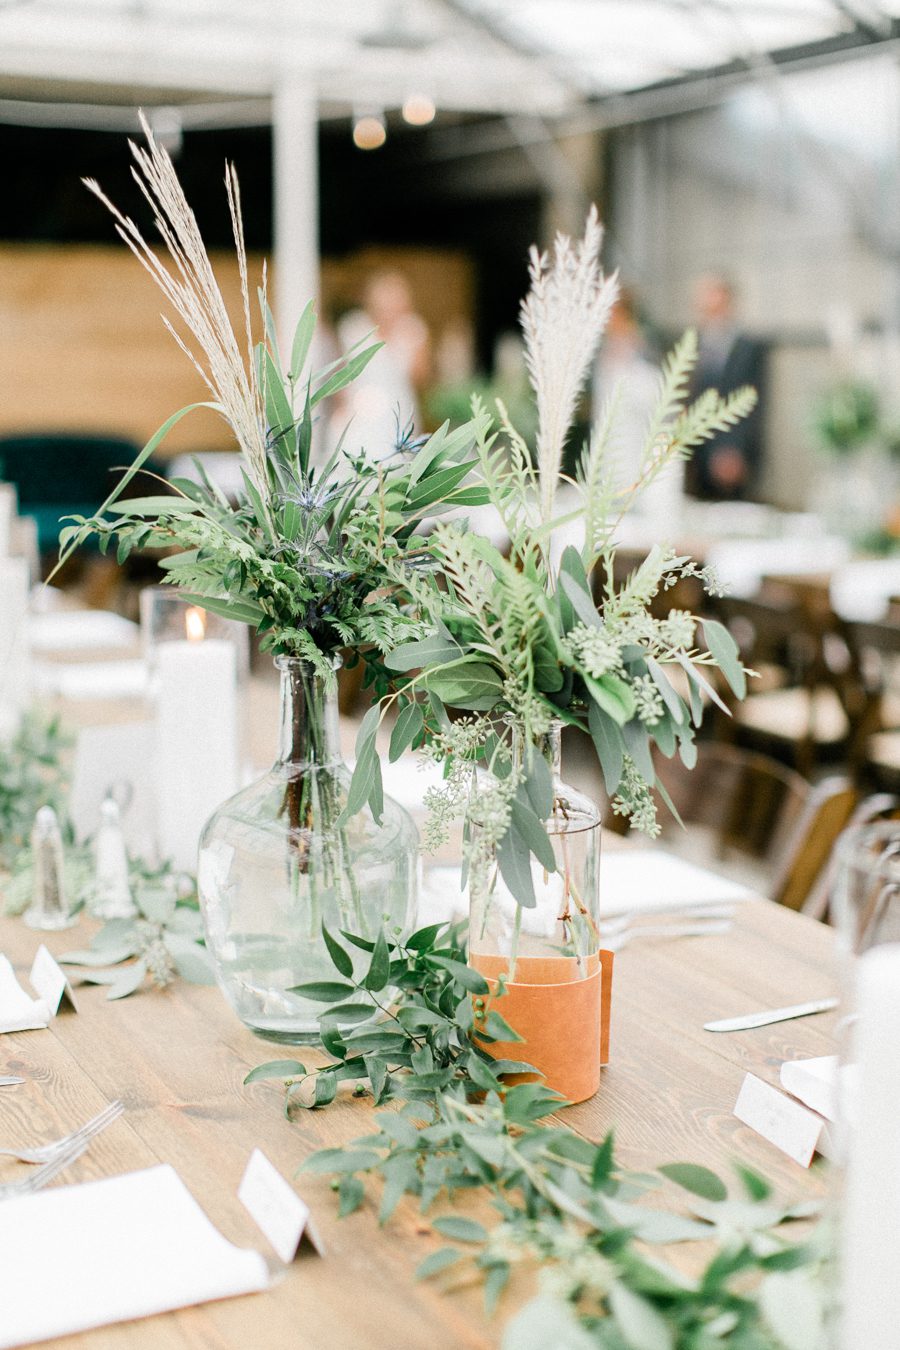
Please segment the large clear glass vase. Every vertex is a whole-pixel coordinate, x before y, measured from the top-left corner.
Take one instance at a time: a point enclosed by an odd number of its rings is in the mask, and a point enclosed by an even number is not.
[[[293,988],[311,982],[340,980],[323,941],[323,925],[336,935],[342,930],[373,941],[382,928],[389,937],[406,933],[414,922],[417,897],[418,835],[411,818],[400,805],[385,796],[382,818],[377,822],[368,806],[348,819],[343,819],[352,774],[340,757],[336,695],[332,687],[299,658],[277,657],[281,676],[281,711],[279,755],[271,771],[225,802],[208,821],[200,841],[198,888],[208,946],[222,991],[241,1021],[260,1036],[287,1043],[315,1043],[319,1038],[318,1018],[325,1005],[299,996]],[[364,974],[369,957],[346,942]]]
[[[495,1056],[528,1062],[541,1071],[547,1083],[571,1101],[584,1100],[597,1090],[608,1043],[612,956],[601,951],[599,923],[599,874],[601,819],[598,807],[587,797],[562,781],[560,774],[560,726],[555,724],[537,745],[528,747],[513,728],[513,770],[518,772],[526,755],[542,755],[552,777],[552,807],[544,823],[557,867],[552,872],[531,855],[529,862],[535,905],[522,906],[506,884],[496,851],[480,838],[478,783],[470,812],[469,919],[469,963],[489,980],[491,996],[475,1003],[476,1026],[485,1025],[493,1008],[524,1038],[524,1043],[502,1041],[484,1046]]]

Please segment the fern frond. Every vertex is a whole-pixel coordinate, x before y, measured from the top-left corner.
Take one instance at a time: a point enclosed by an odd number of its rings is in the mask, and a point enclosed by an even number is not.
[[[696,330],[688,329],[663,361],[658,398],[648,426],[645,443],[643,458],[649,458],[658,439],[681,410],[688,396],[691,376],[697,361],[699,350]]]
[[[683,454],[706,441],[718,433],[733,427],[753,410],[757,401],[757,392],[748,386],[736,390],[723,399],[715,389],[707,390],[689,407],[683,411],[671,429],[671,439],[679,454]]]

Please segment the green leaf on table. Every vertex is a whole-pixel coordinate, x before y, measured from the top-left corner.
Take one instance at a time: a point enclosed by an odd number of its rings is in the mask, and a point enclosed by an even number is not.
[[[446,926],[446,922],[440,922],[416,930],[410,937],[406,939],[405,946],[413,951],[421,951],[429,949],[433,944],[436,937]]]
[[[408,749],[422,732],[424,728],[424,716],[419,702],[411,702],[404,706],[399,713],[391,735],[389,750],[389,758],[393,763]]]
[[[693,1194],[712,1202],[719,1202],[727,1199],[727,1188],[720,1178],[709,1169],[701,1165],[686,1163],[674,1163],[661,1166],[658,1170],[669,1179]]]
[[[338,1079],[335,1072],[320,1072],[315,1078],[314,1096],[311,1104],[315,1107],[322,1107],[330,1104],[336,1098]]]
[[[320,1015],[320,1022],[332,1021],[339,1024],[348,1025],[356,1024],[373,1018],[378,1009],[372,1004],[355,1002],[353,1003],[342,1003],[326,1008]]]
[[[613,1284],[609,1294],[609,1301],[613,1316],[629,1350],[675,1350],[676,1344],[672,1328],[659,1311],[649,1302],[620,1281]]]
[[[427,959],[430,964],[438,966],[451,974],[456,982],[462,985],[468,992],[483,996],[489,993],[488,983],[480,973],[464,963],[454,959],[433,954],[429,954]]]
[[[385,988],[388,982],[390,971],[390,954],[383,931],[378,934],[367,974],[364,981],[365,988],[373,992],[377,992]]]
[[[101,967],[116,965],[137,955],[140,948],[140,940],[135,936],[131,942],[123,942],[116,946],[103,946],[67,952],[56,959],[60,964],[90,967]]]
[[[431,1253],[420,1263],[415,1272],[415,1279],[420,1280],[430,1278],[451,1266],[457,1264],[466,1257],[466,1253],[452,1247],[443,1247]]]
[[[120,975],[116,982],[110,985],[106,996],[108,1001],[114,1001],[129,996],[140,988],[146,978],[147,970],[146,961],[140,960],[127,967]]]
[[[447,1215],[434,1220],[432,1226],[443,1236],[458,1241],[470,1243],[481,1243],[487,1240],[487,1232],[481,1224],[473,1220],[458,1215]]]
[[[357,991],[354,985],[341,982],[313,981],[289,987],[289,991],[313,1002],[336,1003],[342,1000],[350,1000]]]
[[[736,696],[742,699],[746,694],[746,675],[741,662],[739,648],[731,633],[720,622],[710,619],[702,619],[702,624],[705,640],[709,651]]]
[[[247,1074],[243,1080],[244,1086],[259,1081],[274,1079],[296,1078],[305,1077],[308,1069],[300,1062],[295,1060],[280,1060],[267,1062],[256,1067]]]
[[[580,1323],[570,1304],[563,1299],[545,1293],[528,1302],[505,1327],[502,1342],[502,1350],[589,1350],[598,1350],[598,1341]],[[614,1350],[622,1350],[621,1346],[615,1347],[613,1342]]]
[[[357,1177],[350,1175],[343,1175],[340,1180],[338,1193],[339,1197],[339,1217],[344,1218],[356,1211],[363,1202],[365,1195],[365,1188],[363,1182]]]
[[[733,1166],[736,1173],[742,1183],[747,1194],[751,1200],[758,1202],[764,1201],[772,1195],[772,1189],[769,1183],[755,1171],[736,1161]]]
[[[173,962],[180,977],[189,983],[204,986],[213,986],[216,982],[215,969],[211,957],[205,948],[194,942],[189,941],[177,945],[170,936],[167,943]]]
[[[352,958],[330,933],[323,923],[322,928],[323,939],[332,961],[339,974],[349,979],[353,974],[353,965]]]
[[[317,1174],[346,1173],[358,1171],[366,1171],[378,1165],[381,1159],[379,1154],[371,1150],[358,1149],[328,1148],[314,1153],[301,1164],[299,1171]]]

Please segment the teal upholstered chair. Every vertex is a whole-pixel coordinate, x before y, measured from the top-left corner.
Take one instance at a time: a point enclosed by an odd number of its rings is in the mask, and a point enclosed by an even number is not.
[[[0,437],[0,479],[16,484],[21,513],[36,518],[40,553],[56,552],[61,517],[72,514],[91,515],[100,506],[116,482],[117,472],[131,464],[140,448],[128,439],[84,434],[47,433]]]

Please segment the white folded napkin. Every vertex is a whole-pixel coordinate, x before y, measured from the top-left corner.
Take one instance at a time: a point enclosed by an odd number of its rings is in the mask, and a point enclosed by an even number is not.
[[[136,659],[104,662],[74,662],[70,663],[42,662],[35,667],[35,681],[40,694],[55,695],[75,700],[87,699],[142,698],[148,691],[148,671],[144,660]]]
[[[638,848],[606,853],[602,856],[600,870],[600,915],[605,918],[629,914],[667,914],[706,905],[729,904],[751,899],[755,893],[747,887],[707,869],[699,867],[663,850]],[[460,889],[461,868],[452,866],[436,866],[425,871],[419,897],[419,921],[422,925],[461,917],[468,908],[467,895]],[[504,886],[497,902],[504,905],[511,899]]]
[[[53,1189],[0,1204],[0,1310],[0,1350],[62,1336],[213,1300],[263,1290],[271,1284],[267,1265],[261,1253],[233,1246],[212,1224],[172,1167],[164,1164],[114,1178]]]
[[[126,648],[136,646],[139,641],[140,630],[137,624],[117,614],[101,610],[61,610],[31,616],[29,635],[32,650],[36,652]]]
[[[0,953],[0,1033],[16,1032],[28,1030],[45,1028],[49,1025],[51,1018],[50,1011],[44,999],[32,999],[20,986],[12,966],[7,957]]]
[[[628,850],[606,852],[600,861],[600,912],[602,916],[680,911],[701,905],[737,902],[752,898],[754,892],[745,886],[705,868],[699,867],[663,850],[637,848]]]

